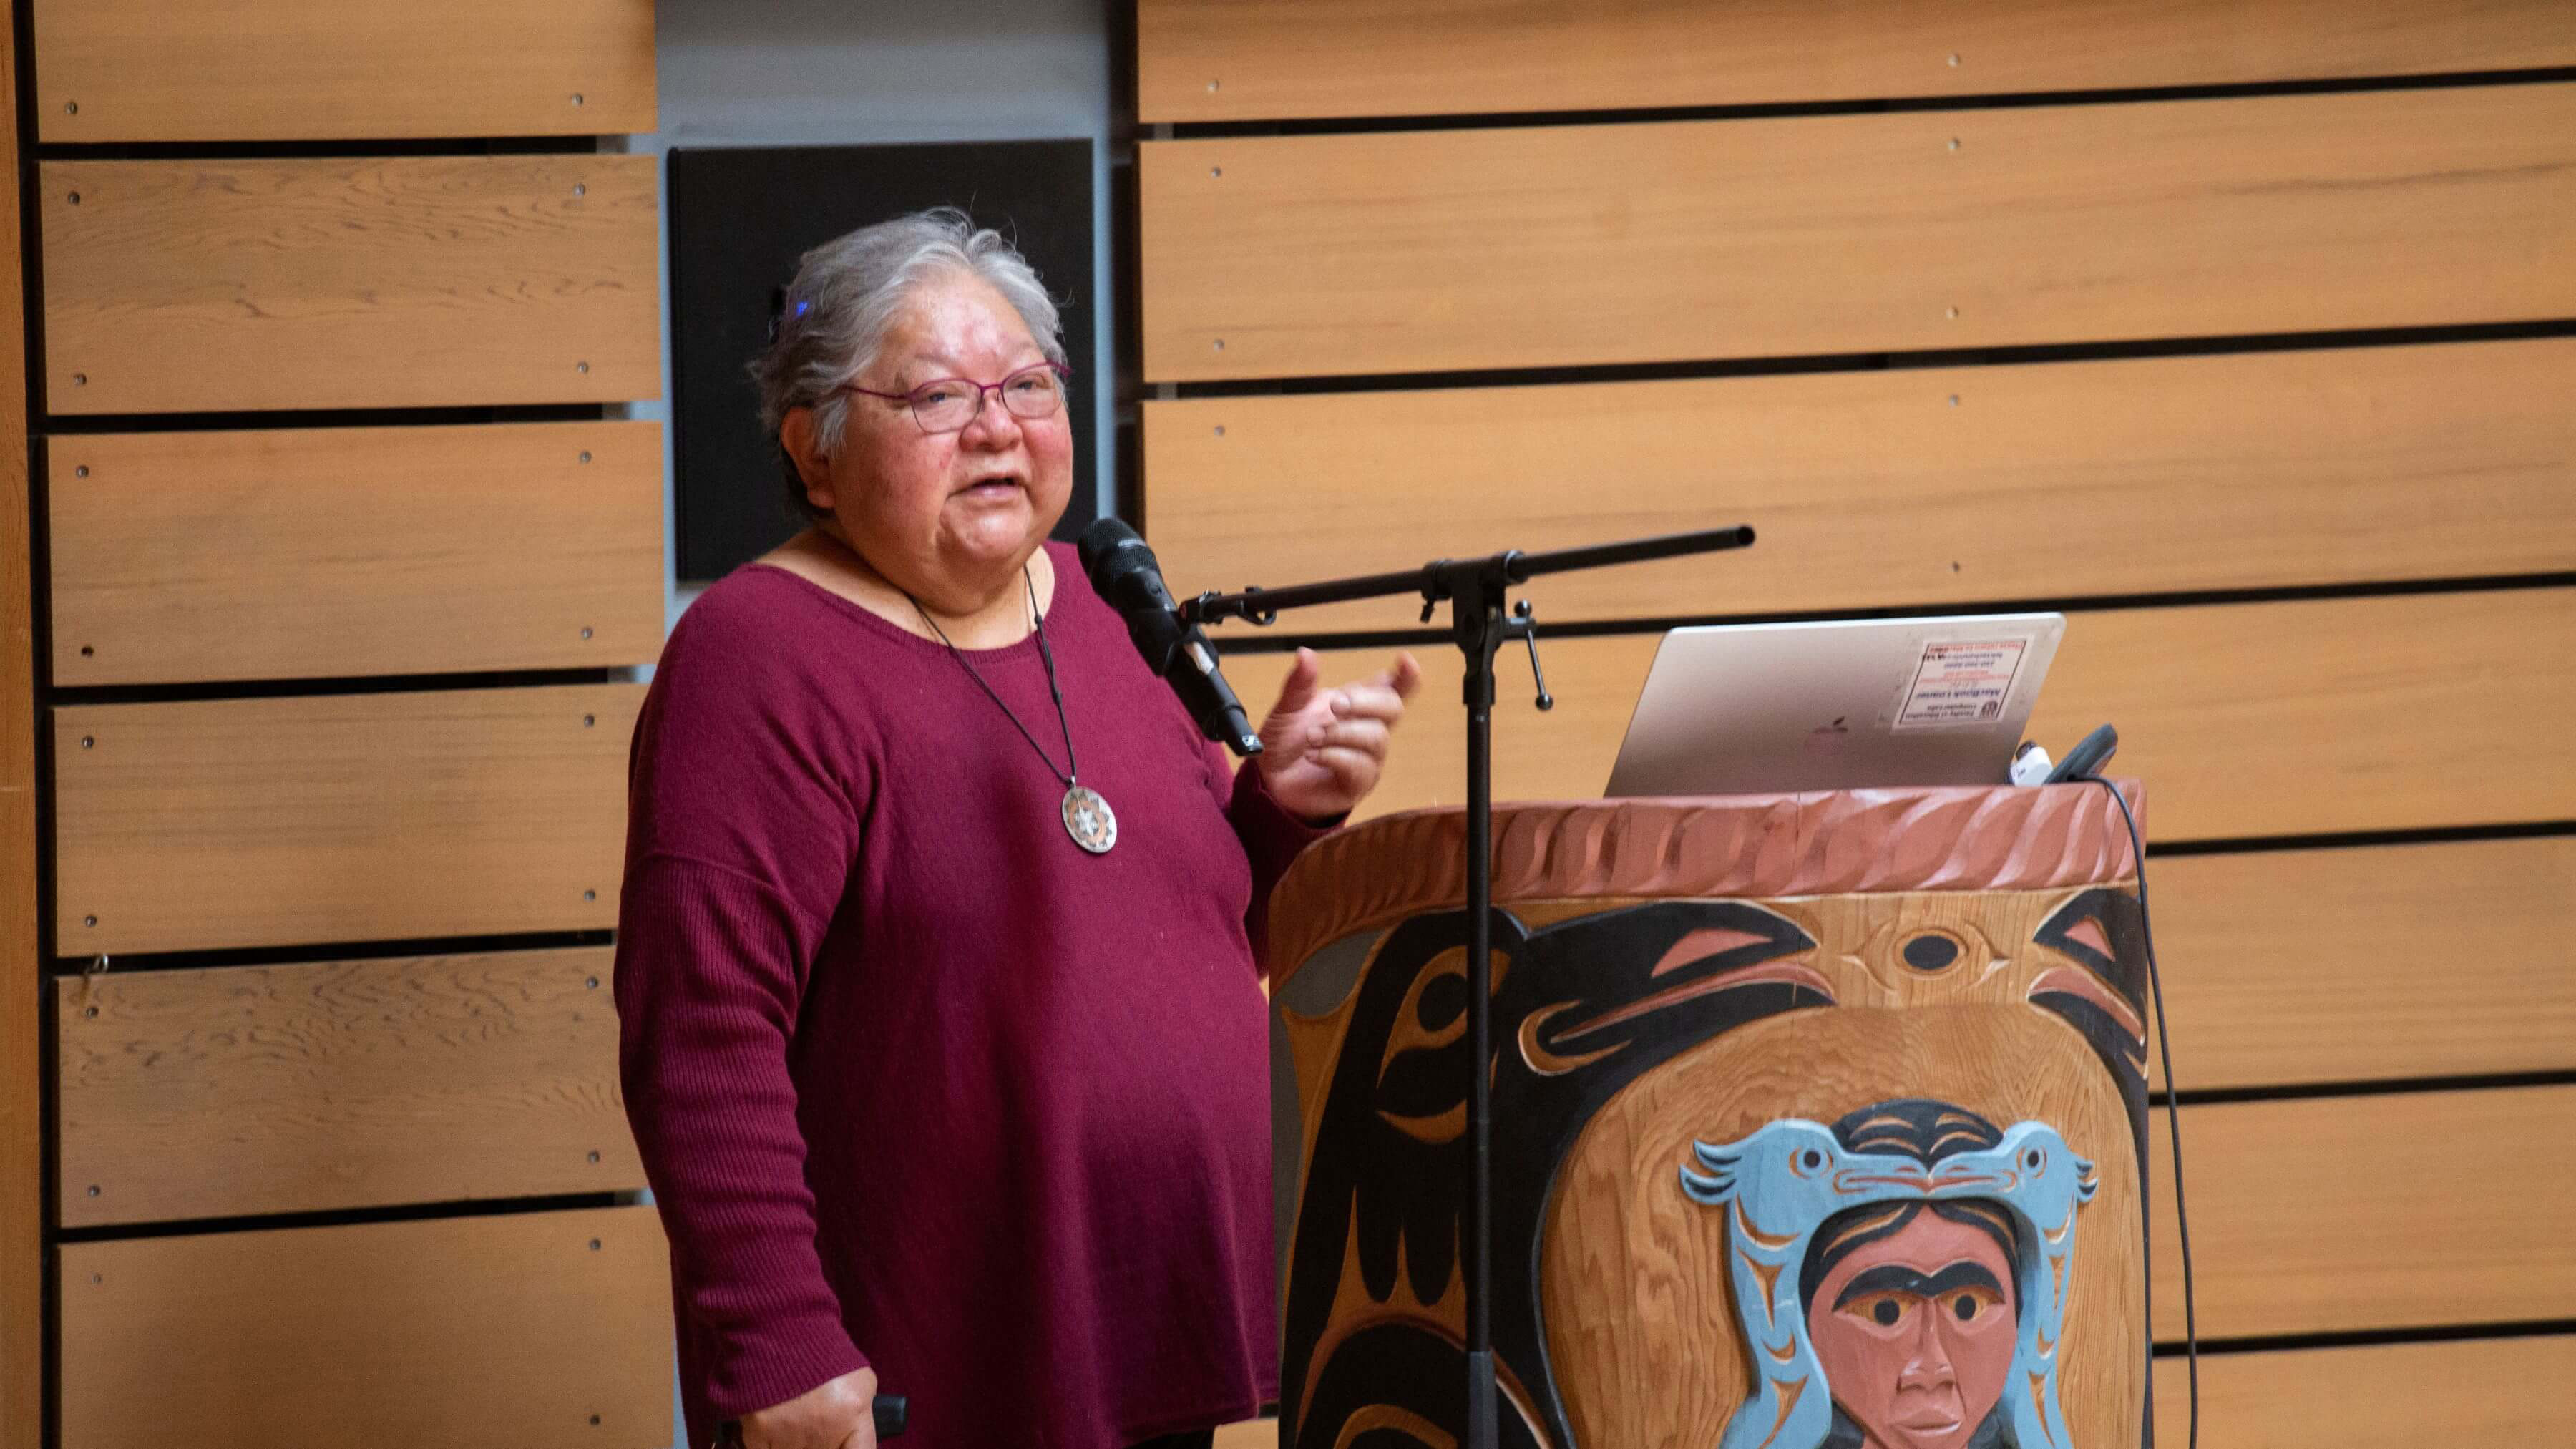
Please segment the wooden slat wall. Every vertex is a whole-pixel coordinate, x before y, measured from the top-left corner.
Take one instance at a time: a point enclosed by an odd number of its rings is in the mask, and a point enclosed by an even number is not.
[[[601,1449],[664,1449],[671,1441],[666,1245],[651,1207],[620,1208],[76,1243],[61,1250],[62,1443],[86,1449],[270,1449],[282,1445],[367,1445],[374,1449],[446,1449],[469,1444],[597,1445]]]
[[[60,1084],[59,1222],[70,1227],[638,1189],[645,1185],[615,1081],[617,1022],[608,991],[610,952],[600,948],[71,977],[55,988]]]
[[[650,156],[579,155],[199,160],[48,161],[39,167],[46,271],[46,399],[52,412],[72,414],[608,402],[659,396],[657,162]]]
[[[2555,1441],[2544,1385],[2576,1369],[2558,1166],[2523,1167],[2576,1116],[2576,992],[2558,916],[2576,888],[2576,766],[2533,738],[2576,704],[2560,644],[2576,630],[2576,82],[2576,11],[2548,0],[1985,5],[1745,0],[1319,0],[1295,6],[1138,0],[1138,115],[1160,131],[1139,154],[1141,516],[1178,592],[1406,568],[1434,555],[1551,547],[1746,521],[1762,534],[1750,553],[1538,581],[1541,650],[1560,706],[1538,715],[1516,650],[1502,662],[1497,794],[1591,796],[1603,784],[1663,620],[2065,606],[2071,626],[2029,732],[2060,751],[2105,718],[2123,730],[2116,772],[2143,777],[2207,1333],[2237,1340],[2207,1361],[2209,1445]],[[1455,651],[1422,645],[1428,677],[1372,812],[1460,798]],[[1408,629],[1411,606],[1387,602],[1288,616],[1266,645],[1309,631]],[[1286,656],[1236,651],[1227,668],[1246,699],[1266,704]],[[2180,1333],[2170,1219],[2156,1254],[2159,1341]],[[2181,1442],[2180,1363],[2162,1362],[2160,1437]],[[2347,1333],[2429,1340],[2287,1350],[2278,1339]],[[1376,669],[1384,648],[1334,654],[1337,675]]]
[[[0,1448],[180,1443],[289,1449],[511,1442],[663,1448],[672,1438],[667,1260],[623,1115],[606,971],[621,879],[626,746],[664,621],[661,428],[623,416],[661,382],[659,160],[596,136],[656,126],[652,0],[454,1],[425,9],[271,0],[182,8],[140,0],[33,0],[23,36],[35,94],[15,138],[42,144],[17,211],[35,219],[37,490],[26,498],[27,446],[2,442],[0,558],[33,526],[43,540],[41,694],[14,706],[1,662],[0,782],[14,735],[44,709],[44,900],[0,838],[0,969],[19,929],[42,931],[0,1014]],[[42,1154],[17,1136],[19,1102],[49,1104]],[[0,590],[17,664],[38,648]],[[0,399],[29,395],[10,353]],[[47,1052],[14,1052],[52,1013]]]
[[[23,349],[8,343],[22,332],[26,307],[17,271],[0,266],[0,1449],[39,1449],[43,1432],[43,1082],[41,1073],[37,758],[29,442]],[[16,56],[0,52],[0,117],[17,114]],[[18,209],[0,206],[0,257],[17,256],[21,239]],[[0,128],[0,174],[18,175],[19,147],[15,128]],[[15,26],[15,0],[0,0],[0,21]]]
[[[58,440],[48,462],[50,543],[56,578],[51,621],[55,677],[63,686],[637,665],[654,658],[663,632],[661,428],[639,421],[499,425],[79,435]]]
[[[2554,0],[2382,0],[2360,7],[2343,0],[2181,0],[2108,7],[2079,0],[2018,0],[1949,7],[1891,4],[1884,0],[1526,0],[1510,5],[1429,0],[1303,0],[1288,6],[1229,0],[1137,0],[1139,118],[1150,123],[1235,122],[1290,118],[1623,109],[2236,84],[2576,65],[2576,15]]]
[[[622,684],[77,706],[55,711],[57,937],[64,952],[86,955],[607,928],[614,923],[622,863],[623,771],[642,686]]]
[[[1156,382],[1874,352],[2513,321],[2576,315],[2576,82],[2437,90],[1931,112],[1150,142],[1141,154],[1144,372]]]
[[[2119,724],[2123,740],[2114,770],[2146,778],[2153,837],[2168,842],[2562,820],[2576,816],[2576,755],[2539,748],[2497,721],[2557,719],[2576,711],[2576,659],[2530,640],[2576,638],[2576,589],[2552,588],[2074,613],[2030,729],[2034,738],[2070,743],[2105,719]],[[1602,791],[1661,636],[1637,633],[1540,641],[1540,655],[1557,708],[1543,715],[1530,708],[1525,658],[1504,657],[1496,719],[1496,798],[1588,798]],[[1365,814],[1462,799],[1464,744],[1446,706],[1457,698],[1458,657],[1452,648],[1416,649],[1425,671],[1420,707]],[[1247,700],[1272,700],[1289,656],[1238,653],[1226,659],[1228,677]],[[1375,671],[1389,650],[1332,653],[1328,679]]]
[[[2152,904],[2174,1038],[2176,1074],[2187,1091],[2522,1073],[2576,1073],[2576,958],[2564,917],[2576,894],[2576,837],[2457,841],[2177,857],[2152,864]],[[2424,990],[2427,971],[2439,972],[2439,990]]]
[[[2204,1105],[2181,1114],[2200,1332],[2215,1339],[2411,1328],[2445,1324],[2564,1320],[2566,1297],[2576,1289],[2576,1246],[2557,1207],[2576,1191],[2576,1157],[2528,1149],[2576,1129],[2576,1084]],[[2183,1333],[2178,1240],[2168,1206],[2156,1209],[2154,1308],[2158,1341],[2176,1341]],[[2167,1140],[2161,1112],[2150,1126],[2151,1202],[2172,1203]]]
[[[2555,1392],[2535,1392],[2535,1386],[2565,1384],[2576,1371],[2576,1336],[2555,1335],[2511,1339],[2391,1344],[2209,1356],[2202,1361],[2202,1449],[2416,1449],[2429,1444],[2548,1444],[2565,1433],[2563,1408]],[[2172,1449],[2186,1445],[2188,1382],[2182,1360],[2169,1357],[2157,1361],[2155,1383],[2157,1443]]]
[[[1746,553],[1550,577],[1531,591],[1543,622],[2279,587],[2576,570],[2576,339],[1568,385],[1194,398],[1144,403],[1151,540],[1175,586],[1225,587],[1408,568],[1442,553],[1581,543],[1755,521],[1762,538]],[[1398,599],[1311,611],[1292,620],[1301,629],[1381,629],[1411,625],[1415,606]],[[1407,486],[1386,486],[1397,459]]]
[[[654,130],[656,123],[655,35],[651,0],[554,0],[535,6],[512,0],[445,0],[431,16],[406,7],[291,0],[176,7],[150,0],[40,0],[34,4],[36,117],[44,143],[276,141],[478,135],[561,135]]]

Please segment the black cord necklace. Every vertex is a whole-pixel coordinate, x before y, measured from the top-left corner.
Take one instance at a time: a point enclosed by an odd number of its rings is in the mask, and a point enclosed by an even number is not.
[[[905,592],[921,618],[957,662],[1004,714],[1066,789],[1061,806],[1062,824],[1075,843],[1090,854],[1106,854],[1117,842],[1117,820],[1107,801],[1095,790],[1077,783],[1078,765],[1055,663],[1035,596],[1033,579],[1024,563],[1023,576],[1035,632],[1068,757],[1068,767],[1058,772],[1050,755],[941,628],[918,599]]]

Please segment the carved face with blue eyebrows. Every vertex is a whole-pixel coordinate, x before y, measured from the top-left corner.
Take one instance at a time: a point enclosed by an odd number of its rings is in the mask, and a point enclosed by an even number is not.
[[[1816,1280],[1804,1297],[1810,1337],[1839,1411],[1835,1434],[1826,1443],[1849,1442],[1853,1429],[1868,1449],[1964,1449],[1994,1415],[2007,1385],[2016,1347],[2018,1255],[2010,1219],[1999,1205],[1969,1198],[1948,1202],[1888,1204],[1851,1210],[1824,1224],[1810,1250],[1808,1271]]]

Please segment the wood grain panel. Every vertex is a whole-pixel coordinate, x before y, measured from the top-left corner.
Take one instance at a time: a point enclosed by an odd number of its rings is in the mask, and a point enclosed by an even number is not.
[[[2576,589],[2527,589],[2373,598],[2077,612],[2071,619],[2029,733],[2060,752],[2105,719],[2118,724],[2123,741],[2114,771],[2146,780],[2150,839],[2163,842],[2570,819],[2576,816],[2576,762],[2561,752],[2531,751],[2505,722],[2576,715],[2576,661],[2528,641],[2576,637]],[[1536,713],[1524,653],[1503,655],[1495,716],[1495,799],[1593,799],[1602,791],[1660,637],[1652,634],[1549,639],[1542,630],[1540,654],[1557,707]],[[1378,790],[1360,815],[1463,800],[1464,752],[1456,651],[1445,645],[1415,649],[1426,675]],[[1288,655],[1235,653],[1224,667],[1249,709],[1266,710],[1288,666]],[[1390,649],[1329,654],[1325,678],[1337,682],[1382,668]]]
[[[622,1108],[617,1073],[617,1024],[607,990],[610,951],[588,949],[63,977],[56,984],[60,1222],[67,1227],[633,1189],[646,1185]]]
[[[1953,348],[2549,318],[2576,307],[2576,85],[2565,84],[1841,116],[1166,141],[1141,148],[1142,338],[1147,379],[1173,382]]]
[[[43,1430],[43,1090],[40,1042],[39,887],[32,560],[24,349],[0,346],[0,1449],[40,1449]],[[0,267],[0,337],[20,335],[25,321],[22,274]],[[15,115],[18,96],[15,53],[0,46],[0,114]],[[0,257],[17,257],[21,235],[18,209],[0,207]],[[16,128],[0,128],[0,174],[17,175],[20,155]],[[15,0],[0,0],[0,22],[15,27]]]
[[[603,1449],[663,1449],[672,1442],[667,1247],[651,1207],[622,1208],[82,1243],[61,1249],[61,1442],[87,1449],[152,1449],[183,1442],[195,1449],[445,1449],[464,1444],[591,1444]]]
[[[2062,749],[2107,719],[2122,730],[2118,771],[2150,780],[2151,839],[2183,840],[2576,819],[2576,754],[2530,751],[2516,722],[2576,715],[2576,656],[2531,647],[2532,640],[2576,638],[2576,589],[2544,589],[2112,612],[2076,616],[2032,720],[2030,735]]]
[[[2163,858],[2150,863],[2150,889],[2178,1076],[2190,1090],[2569,1070],[2576,1067],[2576,968],[2566,929],[2567,902],[2576,901],[2576,839],[2547,838]],[[2160,799],[2150,783],[2151,817]]]
[[[1543,549],[1746,521],[1761,541],[1744,553],[1549,577],[1533,592],[1542,621],[1817,610],[2576,570],[2576,339],[2544,341],[1534,387],[1186,399],[1143,404],[1148,534],[1177,590],[1270,584],[1418,566],[1432,556]],[[1409,627],[1415,606],[1385,599],[1297,613],[1292,626],[1312,630]]]
[[[75,435],[54,439],[48,464],[54,678],[63,686],[630,665],[652,662],[662,641],[662,441],[657,423],[596,422],[481,426]]]
[[[204,160],[56,161],[39,167],[46,290],[45,402],[50,411],[71,414],[602,402],[654,397],[659,390],[657,161],[648,155],[574,155]]]
[[[657,129],[654,13],[650,0],[558,0],[534,7],[503,0],[447,0],[431,15],[407,7],[333,4],[330,0],[258,0],[214,6],[170,6],[147,0],[41,0],[33,6],[38,128],[43,143],[324,140],[648,132]]]
[[[2186,1185],[2196,1267],[2200,1333],[2205,1337],[2256,1336],[2560,1320],[2576,1283],[2576,1245],[2557,1206],[2576,1194],[2576,1157],[2531,1149],[2576,1130],[2576,1086],[2377,1095],[2191,1107],[2183,1112]],[[2154,1317],[2156,1340],[2180,1342],[2183,1317],[2166,1132],[2160,1111],[2151,1124]]]
[[[66,955],[604,928],[614,924],[622,855],[626,748],[644,689],[622,684],[84,706],[54,712],[58,949]]]
[[[2395,1344],[2289,1351],[2203,1355],[2202,1364],[2202,1449],[2414,1449],[2427,1444],[2548,1444],[2564,1436],[2567,1421],[2557,1394],[2532,1392],[2533,1385],[2564,1384],[2576,1376],[2576,1336],[2554,1335],[2500,1340]],[[2156,1443],[2175,1449],[2187,1444],[2187,1381],[2182,1360],[2162,1357],[2156,1363]]]
[[[1141,0],[1137,7],[1139,116],[1147,123],[1669,107],[2138,88],[2497,70],[2576,65],[2576,16],[2550,0],[2395,0],[2361,8],[2331,0],[2182,0],[2108,7],[2071,0],[2022,0],[1935,8],[1882,0],[1323,0],[1280,6],[1232,0]]]

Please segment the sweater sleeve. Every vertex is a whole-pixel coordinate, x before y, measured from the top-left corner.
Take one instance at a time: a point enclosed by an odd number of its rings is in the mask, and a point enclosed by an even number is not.
[[[1268,792],[1256,760],[1244,760],[1231,777],[1230,792],[1224,802],[1230,822],[1244,846],[1251,867],[1253,887],[1245,924],[1257,971],[1267,978],[1273,965],[1267,954],[1266,929],[1270,894],[1298,853],[1339,826],[1339,821],[1313,826],[1288,813]],[[1216,780],[1226,780],[1222,747],[1208,746],[1218,765],[1211,773]]]
[[[702,1351],[707,1403],[724,1418],[766,1409],[864,1365],[822,1269],[789,1054],[810,972],[856,856],[864,785],[850,765],[856,754],[830,725],[775,644],[727,627],[711,592],[675,630],[638,726],[631,760],[629,841],[614,972],[625,1104],[672,1248],[685,1316]]]

